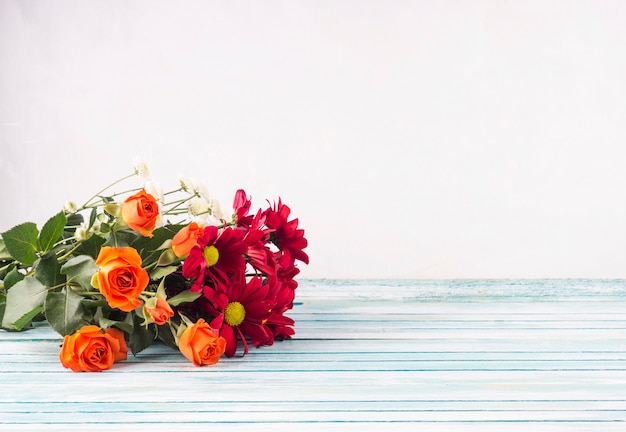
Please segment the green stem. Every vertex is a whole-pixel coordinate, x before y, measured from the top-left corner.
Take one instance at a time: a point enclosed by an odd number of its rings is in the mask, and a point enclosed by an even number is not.
[[[85,202],[78,211],[85,209],[90,205],[91,201],[98,197],[104,192],[115,185],[136,175],[135,173],[128,175],[117,180],[100,190]]]
[[[58,261],[63,261],[65,260],[73,254],[78,248],[82,242],[80,241],[78,241],[75,246],[70,249],[67,253],[58,258]]]
[[[180,207],[181,205],[190,200],[194,196],[190,197],[169,203],[167,205],[177,204],[167,210],[162,214],[166,215]]]
[[[158,263],[158,261],[154,262],[150,264],[145,266],[144,268],[146,271],[151,269],[157,267]]]
[[[0,272],[1,272],[7,269],[12,265],[18,261],[12,260],[14,261],[9,262],[9,264],[5,265],[6,266],[0,268]]]
[[[164,193],[164,195],[169,195],[183,191],[183,188],[180,188],[175,190],[169,191]]]

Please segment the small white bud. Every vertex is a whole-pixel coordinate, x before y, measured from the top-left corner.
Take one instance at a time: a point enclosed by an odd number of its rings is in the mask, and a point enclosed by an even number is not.
[[[97,218],[92,225],[90,229],[90,230],[92,233],[96,233],[100,231],[101,224],[99,220]]]
[[[85,223],[84,222],[75,230],[74,237],[77,241],[83,241],[88,239],[90,235],[89,234],[89,230]]]
[[[77,205],[75,202],[69,200],[64,203],[64,211],[67,213],[74,213],[78,210]]]

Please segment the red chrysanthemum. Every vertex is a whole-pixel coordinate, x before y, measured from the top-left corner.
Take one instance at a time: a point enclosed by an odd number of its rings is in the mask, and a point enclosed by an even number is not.
[[[215,309],[210,312],[219,313],[210,325],[215,328],[220,328],[219,334],[226,339],[227,343],[225,355],[230,358],[236,354],[238,340],[242,341],[244,349],[243,355],[248,354],[248,337],[254,346],[271,345],[274,340],[272,331],[267,325],[267,321],[271,316],[274,302],[269,297],[269,286],[263,283],[263,278],[254,276],[247,283],[243,277],[233,283],[227,291],[220,289],[210,290],[213,295],[207,298]]]
[[[249,227],[245,233],[244,240],[248,248],[246,254],[248,261],[253,268],[258,271],[267,276],[273,276],[276,272],[276,264],[274,258],[274,254],[267,245],[269,238],[270,231],[263,226],[261,210],[252,220]]]
[[[253,217],[248,214],[250,210],[251,206],[251,200],[247,196],[243,189],[238,189],[233,202],[233,206],[236,225],[239,227],[249,227],[252,221]]]
[[[282,251],[288,251],[293,259],[299,260],[307,264],[309,263],[309,256],[302,250],[308,246],[307,240],[304,236],[304,229],[298,229],[298,219],[288,220],[290,213],[290,208],[282,203],[280,199],[273,207],[267,209],[263,214],[265,218],[265,224],[272,232],[270,238],[273,243]]]
[[[216,226],[206,226],[202,236],[197,239],[197,245],[192,248],[182,267],[183,277],[194,279],[191,291],[199,292],[210,283],[214,286],[229,286],[231,276],[245,271],[246,261],[244,255],[247,251],[247,247],[243,240],[243,232],[228,227],[220,232]]]
[[[273,299],[274,303],[270,317],[267,319],[266,324],[272,332],[274,339],[279,340],[288,339],[296,333],[293,328],[294,324],[294,320],[284,315],[284,313],[292,308],[295,295],[295,288],[297,284],[294,285],[291,280],[281,280],[274,278],[269,281],[268,285],[270,288],[269,297]]]

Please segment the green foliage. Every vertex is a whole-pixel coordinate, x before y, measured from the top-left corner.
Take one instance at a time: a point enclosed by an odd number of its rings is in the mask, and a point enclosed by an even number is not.
[[[98,235],[92,235],[90,238],[80,244],[76,250],[77,254],[82,255],[87,255],[96,260],[102,246],[105,242],[104,238]]]
[[[5,244],[4,240],[0,237],[0,261],[8,261],[13,259],[11,255],[8,251]]]
[[[157,335],[154,324],[147,326],[141,325],[142,318],[135,314],[133,314],[134,330],[129,336],[128,346],[132,353],[136,355],[152,344],[156,338]]]
[[[78,213],[75,213],[67,215],[66,225],[64,229],[63,238],[71,238],[74,233],[75,227],[77,227],[84,222],[84,217]]]
[[[155,251],[159,251],[161,247],[167,240],[171,240],[176,233],[184,226],[182,225],[168,225],[170,226],[157,228],[153,232],[153,237],[149,237],[137,236],[131,244],[139,253],[142,258],[147,256]]]
[[[24,279],[25,276],[16,269],[18,268],[13,268],[6,276],[4,280],[4,286],[5,290],[9,289],[13,286],[20,281]]]
[[[66,275],[68,278],[67,282],[71,284],[78,284],[86,291],[92,291],[94,290],[91,284],[91,277],[98,271],[94,259],[86,255],[80,255],[70,259],[60,268],[60,273]]]
[[[156,280],[161,279],[164,277],[169,275],[177,270],[179,268],[176,266],[169,266],[165,267],[158,267],[153,270],[150,274],[151,279]]]
[[[168,303],[172,306],[177,306],[183,303],[187,303],[192,302],[199,298],[201,295],[200,293],[196,293],[189,290],[186,290],[173,297],[168,299]]]
[[[48,252],[54,247],[55,243],[61,240],[65,226],[67,222],[67,219],[64,212],[60,212],[48,220],[44,225],[39,236],[39,243],[41,252]]]
[[[11,330],[21,330],[25,327],[43,310],[43,306],[48,290],[49,289],[33,276],[27,276],[7,291],[6,308],[2,321],[2,327]]]
[[[118,328],[126,333],[131,334],[134,330],[134,323],[131,314],[125,313],[121,319],[110,318],[97,314],[96,317],[99,326],[103,329],[114,327]]]
[[[32,265],[37,258],[39,232],[35,223],[30,222],[26,222],[12,228],[1,234],[5,244],[6,249],[13,259],[25,265]]]
[[[111,231],[108,240],[103,243],[103,246],[118,247],[128,247],[133,241],[136,237],[136,233],[129,231],[119,230],[121,231]]]
[[[25,328],[30,325],[35,318],[40,315],[43,310],[43,306],[39,306],[34,309],[28,312],[13,323],[16,330],[21,330]]]
[[[86,314],[86,310],[82,302],[83,297],[67,287],[59,291],[52,291],[48,293],[45,299],[44,308],[45,314],[50,325],[53,329],[63,336],[68,335],[73,333],[86,323],[84,318]]]
[[[34,263],[35,276],[41,283],[49,287],[55,287],[64,284],[66,279],[65,276],[60,273],[60,267],[57,258],[54,254],[48,254],[39,259]]]

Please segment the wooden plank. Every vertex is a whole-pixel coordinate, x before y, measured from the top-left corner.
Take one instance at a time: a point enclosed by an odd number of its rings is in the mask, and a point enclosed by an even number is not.
[[[497,431],[626,431],[626,283],[620,281],[303,281],[298,289],[298,303],[290,315],[296,319],[296,338],[252,351],[246,358],[225,359],[213,367],[195,368],[176,351],[157,345],[101,374],[76,374],[63,369],[57,361],[61,337],[44,325],[22,333],[0,332],[0,430],[120,430],[149,428],[156,431],[175,429],[196,430],[292,430]]]

